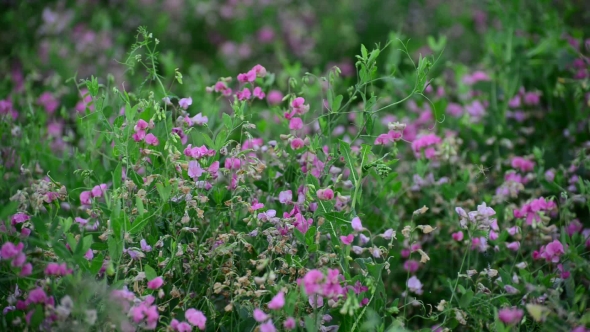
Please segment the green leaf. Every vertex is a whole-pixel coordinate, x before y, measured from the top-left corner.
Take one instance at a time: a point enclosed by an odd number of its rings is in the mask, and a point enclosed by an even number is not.
[[[233,128],[232,118],[226,113],[223,113],[222,119],[223,119],[224,126],[225,126],[227,130],[232,130]]]
[[[296,228],[292,229],[294,230],[295,238],[302,244],[306,244],[306,242],[305,235],[300,231]]]
[[[340,140],[340,152],[344,158],[347,166],[350,170],[350,176],[355,187],[357,186],[359,181],[359,177],[355,167],[355,161],[351,151],[350,144],[344,141]]]
[[[315,325],[315,320],[312,315],[309,315],[305,317],[304,322],[305,320],[306,331],[309,332],[316,332],[317,330],[316,326]]]
[[[334,112],[338,111],[339,110],[343,100],[343,95],[339,95],[335,97],[331,106],[331,110]]]
[[[128,227],[127,231],[131,234],[136,234],[142,231],[146,226],[149,220],[150,215],[144,215],[136,218],[134,222]]]
[[[165,186],[161,183],[159,181],[156,185],[157,190],[163,202],[168,202],[168,200],[170,196],[172,188],[169,186],[163,187]]]
[[[368,56],[368,52],[366,47],[362,44],[361,45],[361,55],[364,60],[366,60]]]
[[[211,148],[215,147],[215,144],[211,138],[206,133],[202,132],[201,133],[201,134],[205,143],[205,145]]]
[[[145,275],[148,281],[150,281],[156,278],[157,277],[157,273],[156,272],[151,266],[146,264],[145,266],[144,264],[144,269]]]
[[[13,201],[4,205],[0,213],[0,220],[4,220],[8,218],[7,217],[16,213],[17,211],[18,206],[18,202],[14,201]]]
[[[459,306],[464,309],[466,309],[472,301],[474,296],[474,293],[470,288],[466,293],[462,295],[461,299],[459,301]]]
[[[136,205],[139,215],[142,216],[145,212],[145,210],[142,199],[138,196],[136,196]]]
[[[123,163],[119,162],[113,173],[113,185],[114,185],[113,189],[117,189],[121,187],[122,181],[122,164]]]
[[[111,261],[116,262],[118,261],[122,254],[123,247],[122,246],[121,242],[113,237],[109,237],[107,241],[108,246],[109,254]]]

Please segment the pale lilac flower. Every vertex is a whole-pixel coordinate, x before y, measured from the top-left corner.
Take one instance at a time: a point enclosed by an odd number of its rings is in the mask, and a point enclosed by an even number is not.
[[[362,225],[361,221],[359,217],[355,217],[354,219],[353,217],[351,224],[354,231],[359,232],[363,230],[364,229]]]
[[[277,330],[274,325],[272,320],[273,319],[267,321],[267,322],[260,325],[260,332],[276,332]]]
[[[420,295],[423,293],[422,287],[424,286],[416,276],[412,276],[407,282],[407,286],[409,290],[410,291]]]
[[[512,242],[506,243],[506,247],[511,250],[514,251],[518,251],[520,247],[520,242],[518,241],[514,241],[516,242]]]
[[[390,240],[394,237],[394,233],[393,229],[387,229],[384,233],[380,235],[382,237],[386,240]]]
[[[192,98],[190,97],[188,98],[183,98],[179,100],[179,106],[184,109],[186,110],[191,104],[192,106]]]
[[[140,242],[140,246],[142,251],[147,252],[148,252],[152,251],[152,247],[149,245],[147,243],[145,239],[142,239]]]
[[[207,123],[208,123],[208,118],[207,116],[203,116],[202,113],[199,113],[194,116],[195,117],[189,118],[188,119],[190,120],[190,124],[191,126],[195,124],[198,125],[203,125]]]
[[[292,198],[293,198],[291,190],[287,190],[285,191],[281,191],[279,194],[279,202],[283,204],[288,204],[292,202]]]

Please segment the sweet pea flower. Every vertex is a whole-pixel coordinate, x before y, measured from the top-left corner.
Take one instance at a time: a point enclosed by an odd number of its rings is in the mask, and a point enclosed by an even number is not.
[[[96,186],[91,190],[92,197],[97,198],[98,196],[98,198],[102,197],[107,188],[107,185],[105,184],[101,184]]]
[[[303,123],[302,119],[297,117],[294,117],[290,119],[289,124],[289,129],[292,130],[299,130],[303,128]]]
[[[258,322],[262,322],[266,321],[269,317],[270,316],[260,309],[258,308],[256,308],[253,313],[253,315],[254,319]]]
[[[356,232],[360,232],[365,229],[364,228],[362,225],[361,221],[359,217],[354,217],[351,222],[351,225],[354,231]]]
[[[506,308],[499,310],[498,314],[498,318],[504,323],[510,325],[512,325],[518,323],[522,318],[524,314],[523,310],[515,307],[511,307],[513,308]]]
[[[202,113],[199,113],[197,114],[191,118],[188,118],[190,122],[189,126],[196,125],[203,125],[207,123],[208,123],[208,118],[207,116],[203,116]]]
[[[556,263],[559,262],[560,258],[564,253],[565,255],[564,247],[560,241],[556,240],[553,241],[546,246],[545,247],[543,251],[542,249],[541,257],[545,259],[548,262]]]
[[[458,241],[462,241],[464,237],[464,235],[462,231],[458,231],[460,232],[453,233],[452,236],[453,240]]]
[[[11,217],[11,224],[14,225],[30,220],[30,216],[29,216],[25,213],[20,212],[15,214]]]
[[[91,191],[82,191],[80,195],[80,200],[81,204],[86,205],[90,205],[92,204],[91,197],[92,199],[92,195]]]
[[[324,188],[326,189],[318,189],[317,192],[317,197],[321,200],[331,200],[334,198],[334,194],[333,190],[329,188]]]
[[[179,100],[179,106],[184,109],[186,110],[191,104],[192,106],[192,98],[190,97],[188,98],[183,98]]]
[[[197,327],[201,330],[205,330],[206,320],[207,320],[205,316],[201,311],[191,308],[185,312],[185,319],[192,325]]]
[[[264,99],[266,95],[260,87],[255,87],[252,93],[254,97],[260,99],[260,100]]]
[[[506,247],[511,250],[514,251],[518,251],[520,247],[520,242],[518,241],[514,241],[516,242],[512,242],[506,243]]]
[[[278,310],[282,308],[285,304],[285,295],[282,291],[276,294],[268,304],[268,308],[272,310]]]
[[[407,286],[409,290],[410,291],[420,295],[423,293],[422,287],[424,286],[416,276],[412,276],[407,282]]]
[[[284,328],[288,330],[292,330],[296,328],[296,323],[294,318],[292,317],[288,317],[283,324]]]
[[[195,180],[201,176],[204,171],[201,167],[199,161],[197,161],[193,160],[188,163],[188,175],[194,180]]]
[[[281,191],[279,194],[279,202],[283,204],[288,204],[292,202],[293,195],[291,190],[287,190],[285,191]]]
[[[354,235],[352,234],[350,234],[346,236],[340,236],[340,238],[343,244],[345,245],[349,245],[353,242],[354,238]]]
[[[148,280],[147,286],[149,289],[154,290],[158,289],[163,285],[164,281],[162,277],[160,276],[159,276],[155,278],[149,281]]]
[[[24,243],[20,243],[16,245],[15,245],[11,242],[7,242],[2,245],[2,246],[0,250],[0,259],[2,259],[6,260],[11,259],[15,257],[21,253],[24,247]]]
[[[298,150],[304,147],[304,143],[303,139],[299,138],[294,138],[291,142],[291,148],[294,150]]]
[[[270,320],[267,321],[267,322],[260,325],[260,332],[275,332],[277,331],[276,328],[273,323],[272,319]]]
[[[158,146],[159,145],[159,141],[157,137],[151,133],[150,133],[145,136],[145,140],[146,144],[154,146]]]
[[[276,90],[272,90],[268,92],[266,100],[267,100],[270,105],[278,105],[282,103],[283,95],[280,91]]]

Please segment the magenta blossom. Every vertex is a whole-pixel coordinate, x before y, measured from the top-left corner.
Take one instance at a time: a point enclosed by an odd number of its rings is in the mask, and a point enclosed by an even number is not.
[[[148,280],[147,286],[149,289],[154,290],[159,289],[164,283],[163,277],[159,276],[155,278],[149,281]]]
[[[258,308],[256,308],[253,313],[253,315],[254,319],[258,322],[262,322],[266,321],[269,317],[270,316],[260,309]]]
[[[206,321],[207,320],[205,316],[201,311],[191,308],[185,312],[185,318],[188,322],[194,326],[198,327],[201,331],[205,329]]]
[[[285,304],[285,295],[282,291],[276,294],[268,304],[268,308],[272,310],[278,310],[282,308]]]
[[[334,193],[332,189],[328,188],[324,189],[318,189],[317,192],[317,197],[321,200],[332,200],[334,197]]]
[[[500,309],[498,313],[498,317],[502,322],[506,324],[511,325],[518,323],[522,318],[524,314],[523,310],[513,307],[512,308],[508,308]]]
[[[554,241],[548,244],[548,245],[541,249],[541,252],[540,257],[545,259],[548,262],[556,263],[559,262],[560,258],[565,252],[564,247],[560,241],[556,240],[554,240]]]
[[[354,235],[352,234],[350,234],[346,236],[340,236],[340,238],[343,244],[345,245],[349,245],[353,242],[354,238]]]

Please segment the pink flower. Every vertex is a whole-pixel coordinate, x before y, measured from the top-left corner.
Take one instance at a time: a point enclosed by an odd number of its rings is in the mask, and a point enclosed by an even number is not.
[[[517,307],[513,307],[511,308],[506,308],[499,310],[498,314],[498,318],[504,323],[510,325],[518,323],[522,318],[524,314],[523,310],[516,308]]]
[[[245,83],[250,82],[254,82],[256,78],[257,75],[256,70],[253,69],[245,73],[238,74],[237,78],[239,82]]]
[[[179,106],[184,109],[186,110],[191,104],[192,106],[192,98],[190,97],[188,98],[183,98],[179,100]]]
[[[304,141],[300,138],[296,138],[291,141],[291,147],[293,150],[297,150],[302,148],[304,145]]]
[[[318,270],[314,269],[307,272],[303,279],[303,282],[306,294],[309,296],[319,293],[322,289],[321,286],[321,282],[324,278],[324,274]]]
[[[354,235],[352,234],[350,234],[346,236],[340,236],[340,238],[343,244],[345,245],[349,245],[353,242],[354,238]]]
[[[241,101],[250,99],[252,95],[251,96],[251,92],[248,88],[244,88],[242,91],[238,91],[236,94],[237,99]]]
[[[188,322],[194,326],[198,327],[201,331],[205,329],[206,321],[207,320],[205,316],[201,311],[191,308],[185,312],[185,318]]]
[[[252,69],[256,74],[257,77],[265,77],[267,73],[266,68],[259,64],[256,64]]]
[[[420,265],[420,264],[418,261],[414,260],[407,260],[404,264],[403,266],[405,271],[407,271],[413,274],[414,273],[419,269]]]
[[[447,106],[446,112],[452,116],[454,117],[458,117],[462,115],[463,111],[463,109],[461,105],[454,103],[449,103]]]
[[[47,295],[46,294],[42,288],[38,287],[33,290],[30,291],[28,297],[26,301],[27,304],[34,303],[45,303],[48,299]]]
[[[23,247],[24,249],[24,245],[22,242],[17,245],[15,245],[11,242],[7,242],[2,245],[2,246],[0,250],[0,258],[6,260],[11,259],[15,257],[22,252]]]
[[[88,260],[92,260],[94,258],[94,254],[92,250],[93,249],[88,249],[84,256],[84,258]]]
[[[519,170],[523,172],[528,172],[532,171],[535,165],[534,161],[531,161],[522,157],[514,157],[511,162],[511,166],[514,168]]]
[[[253,315],[254,319],[258,322],[262,322],[266,321],[269,317],[270,316],[260,309],[258,308],[256,308],[253,313]]]
[[[270,27],[266,26],[267,27],[262,27],[257,33],[257,38],[260,43],[266,44],[272,42],[275,36],[275,34],[274,30]]]
[[[80,217],[76,217],[74,221],[82,225],[86,225],[88,222],[88,220],[86,219],[84,219]]]
[[[287,190],[285,191],[281,191],[279,194],[279,202],[283,204],[288,204],[292,202],[293,195],[291,190]]]
[[[282,291],[276,294],[268,304],[268,308],[272,310],[278,310],[282,308],[285,304],[285,295]]]
[[[59,105],[59,101],[49,92],[45,92],[38,98],[37,103],[43,106],[48,114],[53,114],[58,107]]]
[[[101,184],[96,186],[91,190],[91,193],[94,198],[101,197],[102,197],[107,188],[107,185],[105,184]]]
[[[143,140],[145,138],[146,134],[145,130],[139,130],[132,135],[132,139],[137,142],[139,142]]]
[[[178,320],[174,319],[171,320],[170,326],[174,331],[181,332],[189,332],[192,330],[192,326],[185,322],[179,322]]]
[[[288,317],[283,324],[283,325],[287,330],[291,330],[295,329],[296,325],[295,319],[292,317]]]
[[[20,212],[15,214],[14,214],[11,219],[11,224],[14,225],[30,220],[30,218],[27,214]]]
[[[271,90],[267,95],[267,100],[270,105],[277,105],[282,103],[283,95],[280,91],[276,90]]]
[[[204,171],[201,167],[199,162],[194,160],[193,160],[189,162],[188,167],[188,175],[194,180],[195,180],[201,176]]]
[[[351,225],[354,231],[359,232],[363,230],[364,229],[362,225],[361,221],[359,217],[352,218]]]
[[[259,87],[255,87],[252,93],[254,97],[259,99],[261,100],[265,98],[265,94],[261,88]]]
[[[159,141],[158,138],[154,135],[150,133],[145,136],[145,140],[146,144],[150,145],[157,146],[159,145]]]
[[[514,241],[516,242],[512,242],[506,243],[506,247],[511,250],[514,251],[518,251],[520,247],[520,242],[518,241]]]
[[[30,263],[26,263],[21,269],[19,276],[24,277],[28,276],[32,274],[32,264]]]
[[[441,138],[434,134],[428,134],[421,136],[412,142],[412,148],[416,154],[419,154],[421,150],[427,147],[438,144],[442,142]]]
[[[277,331],[272,321],[272,320],[267,321],[267,322],[260,325],[260,332],[275,332]]]
[[[560,241],[556,240],[554,240],[554,241],[548,244],[542,252],[541,255],[542,258],[546,259],[547,262],[551,262],[555,263],[559,262],[560,258],[564,253],[565,255],[564,247]]]
[[[334,193],[332,189],[328,188],[324,189],[318,189],[317,192],[317,197],[321,200],[330,200],[334,198]]]
[[[202,125],[208,123],[208,118],[207,116],[203,116],[202,113],[199,113],[197,114],[191,118],[188,118],[190,122],[189,125],[191,126],[195,124],[200,125]]]
[[[134,127],[134,131],[136,132],[143,131],[147,129],[149,125],[145,120],[141,119],[140,119]]]
[[[240,159],[239,158],[235,158],[229,157],[230,158],[226,158],[225,161],[224,167],[227,169],[234,170],[236,170],[240,169],[241,163]]]
[[[303,123],[302,119],[297,117],[294,117],[290,119],[289,124],[289,129],[292,130],[299,130],[303,128]]]
[[[462,241],[464,237],[464,235],[462,231],[460,231],[452,234],[452,238],[456,241]]]
[[[86,205],[90,205],[92,204],[91,197],[92,199],[92,195],[91,191],[83,191],[82,193],[81,191],[80,198],[81,204]]]
[[[66,263],[59,264],[57,263],[49,263],[45,269],[44,272],[46,276],[63,276],[71,274],[73,270],[67,268],[67,267]]]
[[[160,276],[159,276],[155,278],[149,281],[148,280],[147,287],[150,289],[154,290],[158,289],[163,285],[164,281],[162,277]]]

